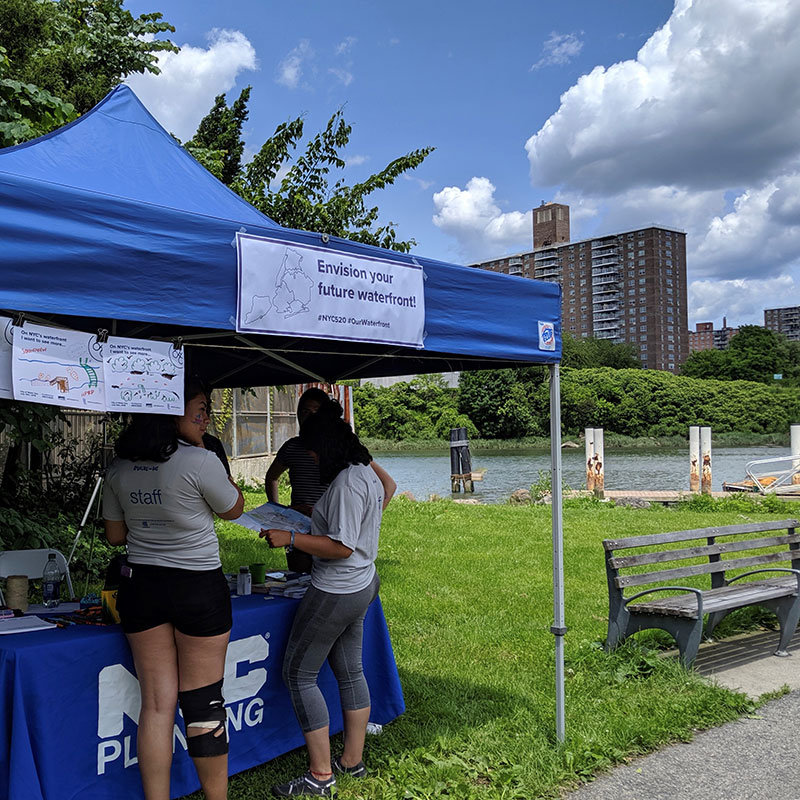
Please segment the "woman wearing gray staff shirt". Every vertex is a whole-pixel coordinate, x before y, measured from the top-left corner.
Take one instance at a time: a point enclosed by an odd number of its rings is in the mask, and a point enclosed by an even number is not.
[[[283,675],[307,744],[310,766],[305,774],[273,789],[274,796],[331,796],[336,772],[362,778],[367,773],[362,760],[366,729],[370,711],[370,698],[362,664],[363,621],[368,607],[378,594],[379,580],[374,564],[385,497],[381,481],[370,466],[371,456],[341,416],[341,406],[333,400],[305,420],[300,429],[300,441],[319,464],[321,479],[330,486],[314,506],[310,535],[275,529],[261,531],[271,547],[300,547],[313,556],[311,585],[299,605],[291,630],[283,665]],[[338,683],[344,721],[344,751],[331,762],[328,707],[317,685],[318,673],[327,657]]]
[[[115,445],[117,456],[106,474],[103,509],[106,538],[113,545],[127,544],[128,565],[123,568],[117,601],[122,627],[130,646],[141,691],[142,704],[138,726],[137,753],[145,800],[169,800],[175,706],[179,703],[186,726],[187,745],[207,800],[224,800],[227,796],[227,752],[226,714],[222,692],[225,658],[232,621],[230,595],[221,567],[213,514],[225,519],[236,519],[243,511],[243,496],[227,475],[218,455],[203,448],[203,435],[209,423],[207,392],[198,384],[187,382],[185,412],[181,417],[136,413]]]

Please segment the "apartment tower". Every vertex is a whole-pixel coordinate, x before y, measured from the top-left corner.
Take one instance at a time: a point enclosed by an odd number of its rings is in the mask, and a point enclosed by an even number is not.
[[[712,349],[726,349],[732,338],[738,332],[738,328],[735,328],[727,326],[727,318],[723,317],[722,329],[715,329],[712,322],[706,322],[696,323],[696,330],[688,332],[689,342],[689,350],[690,352]]]
[[[764,327],[777,333],[783,334],[791,341],[800,341],[800,306],[769,309],[764,309]]]
[[[558,282],[562,285],[562,328],[576,337],[594,337],[634,345],[643,367],[673,371],[688,358],[686,250],[685,232],[670,228],[653,226],[573,242],[569,241],[569,207],[561,204],[545,203],[533,210],[533,251],[469,265],[522,277]]]

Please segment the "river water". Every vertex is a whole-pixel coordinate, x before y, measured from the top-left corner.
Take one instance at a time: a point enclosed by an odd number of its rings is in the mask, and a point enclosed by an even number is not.
[[[605,450],[605,488],[611,490],[689,490],[689,461],[688,444],[685,450]],[[473,452],[473,469],[486,468],[484,479],[475,483],[475,492],[471,495],[458,494],[452,497],[472,497],[483,502],[504,502],[515,489],[528,488],[539,479],[539,471],[550,470],[550,454],[539,450],[497,450]],[[425,500],[432,494],[451,497],[449,451],[404,453],[375,451],[373,455],[398,483],[398,492],[409,491],[419,500]],[[750,460],[791,455],[788,447],[761,447],[718,448],[712,451],[712,490],[721,490],[723,482],[745,479],[745,465]],[[562,450],[562,465],[564,481],[571,489],[585,488],[584,448]]]

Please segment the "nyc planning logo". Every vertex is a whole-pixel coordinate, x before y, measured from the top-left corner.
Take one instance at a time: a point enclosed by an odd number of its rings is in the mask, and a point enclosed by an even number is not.
[[[138,763],[135,753],[135,733],[123,735],[125,717],[138,724],[141,702],[139,683],[135,676],[121,664],[114,664],[101,669],[98,680],[97,774],[104,775],[113,767],[126,769]],[[266,662],[269,656],[268,635],[259,634],[230,642],[227,653],[223,691],[226,703],[229,730],[240,731],[245,727],[252,728],[260,724],[264,717],[264,700],[257,696],[267,680],[266,665],[247,670],[245,666]],[[173,732],[173,753],[179,745],[186,751],[185,735],[176,723]]]
[[[539,349],[547,351],[555,351],[555,333],[553,323],[538,321],[539,337]]]

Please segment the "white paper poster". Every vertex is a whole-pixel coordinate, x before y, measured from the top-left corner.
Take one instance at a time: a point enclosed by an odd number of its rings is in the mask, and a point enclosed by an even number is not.
[[[96,335],[42,326],[27,323],[20,327],[14,327],[12,368],[13,380],[13,393],[15,399],[72,408],[80,408],[101,411],[105,409],[102,345],[98,343]]]
[[[105,373],[106,377],[105,392],[106,407],[108,411],[159,413],[181,415],[184,410],[184,354],[182,349],[175,349],[170,342],[160,342],[110,336],[104,347]]]
[[[12,364],[13,321],[9,318],[0,316],[0,398],[7,399],[13,399]]]
[[[418,347],[422,347],[424,322],[424,278],[422,268],[417,265],[355,255],[326,247],[317,247],[237,233],[238,277],[237,331],[382,343]]]

